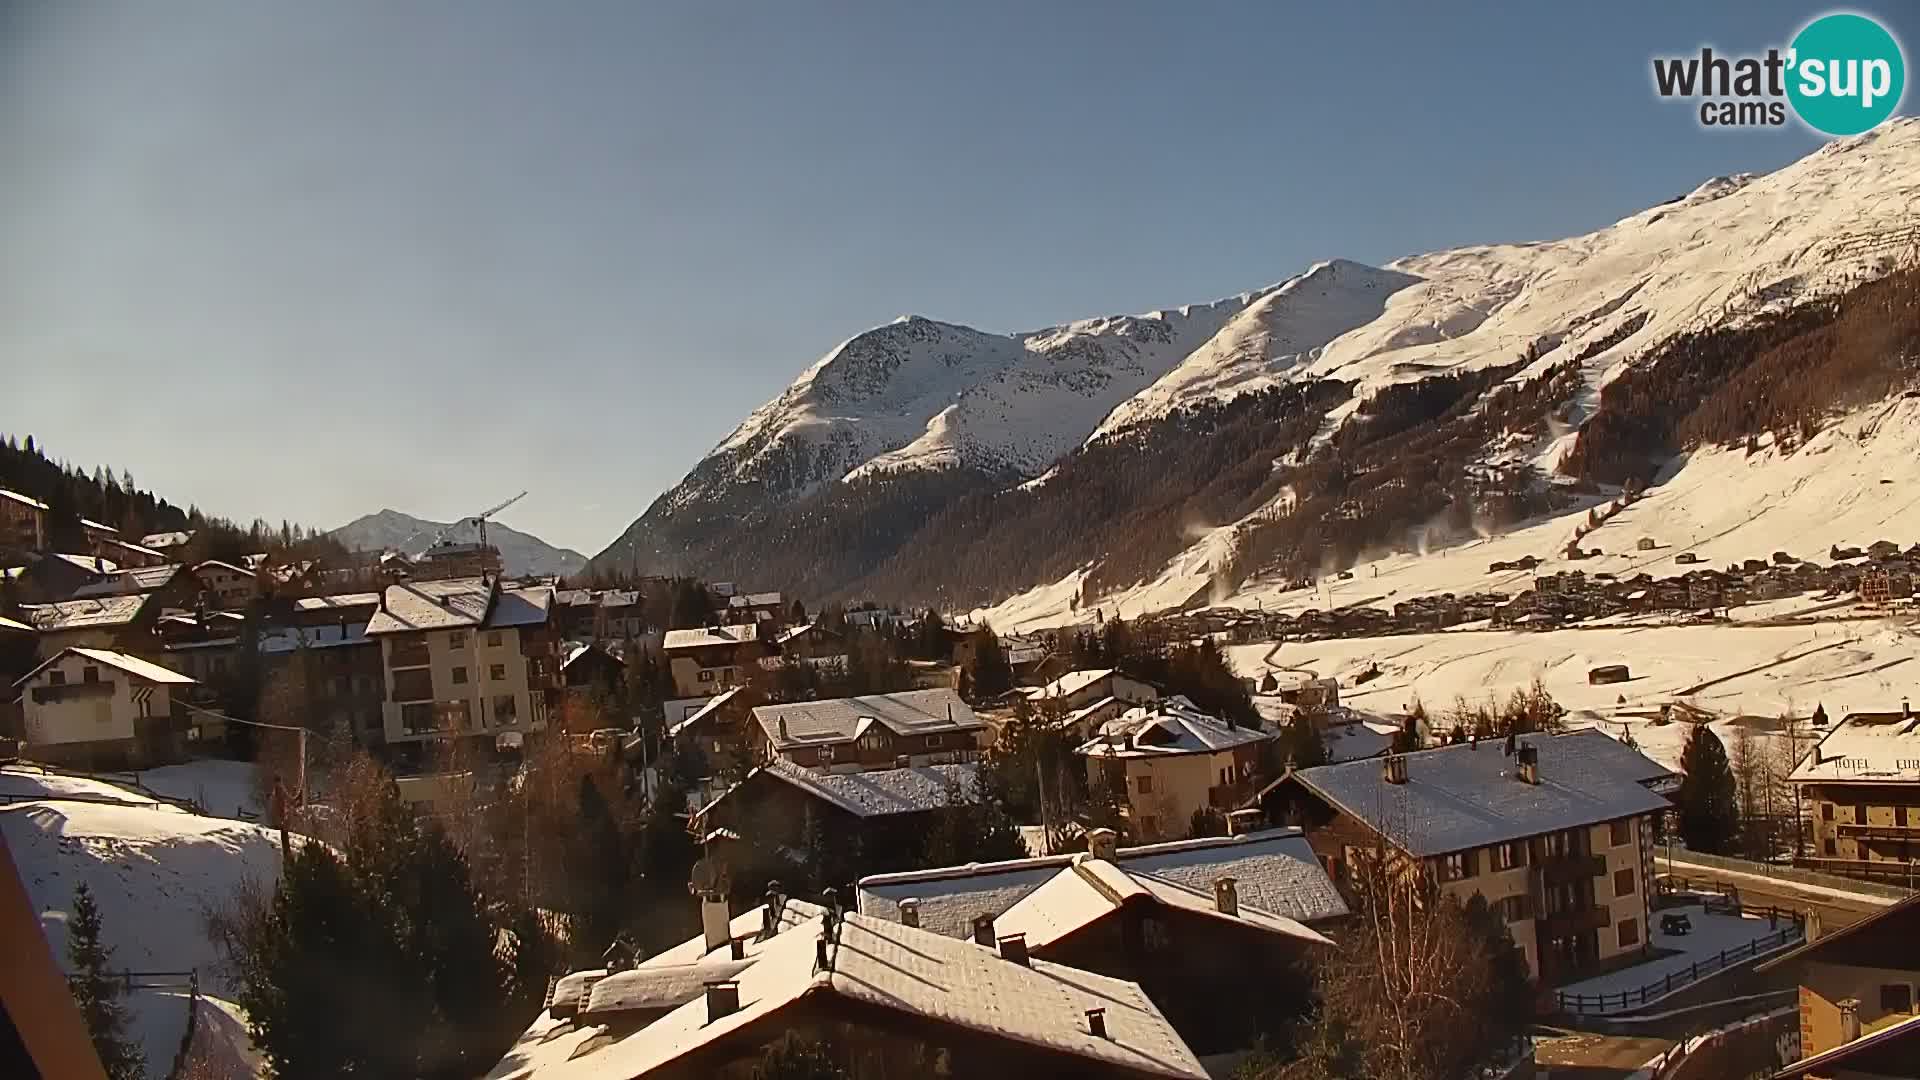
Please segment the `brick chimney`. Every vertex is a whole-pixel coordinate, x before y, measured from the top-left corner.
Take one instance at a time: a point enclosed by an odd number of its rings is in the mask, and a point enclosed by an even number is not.
[[[1238,911],[1237,898],[1237,880],[1230,876],[1221,876],[1214,881],[1214,897],[1217,910],[1224,915],[1237,916]]]
[[[1518,780],[1531,785],[1538,785],[1539,781],[1538,748],[1532,745],[1521,744],[1516,753]]]
[[[972,923],[974,943],[991,948],[995,946],[994,915],[984,913],[975,917]]]
[[[1097,1038],[1108,1038],[1105,1020],[1105,1008],[1090,1008],[1086,1012],[1089,1034]]]
[[[1115,861],[1117,853],[1117,834],[1114,830],[1106,828],[1097,828],[1087,833],[1088,845],[1088,852],[1093,858],[1108,861]]]
[[[916,928],[920,926],[920,905],[921,901],[917,898],[909,898],[901,901],[899,906],[902,925]]]
[[[737,1012],[739,1008],[739,993],[737,980],[720,980],[704,984],[709,1023],[716,1021]]]
[[[998,938],[998,948],[1001,959],[1027,967],[1031,966],[1025,933],[1017,933]]]
[[[1389,751],[1383,759],[1383,779],[1390,784],[1404,784],[1408,782],[1408,766],[1404,755]]]

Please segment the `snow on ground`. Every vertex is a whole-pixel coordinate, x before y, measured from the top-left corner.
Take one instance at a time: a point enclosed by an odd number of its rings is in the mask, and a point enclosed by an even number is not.
[[[9,765],[0,768],[0,803],[51,798],[115,802],[130,805],[155,805],[155,800],[101,779],[41,771],[31,766]]]
[[[252,823],[191,814],[169,806],[132,805],[95,801],[54,798],[0,806],[0,825],[55,956],[64,964],[67,922],[76,885],[86,882],[100,907],[107,943],[114,948],[114,966],[135,971],[200,971],[202,991],[229,1001],[237,991],[215,968],[217,956],[204,930],[204,912],[225,903],[248,878],[270,883],[278,875],[280,858],[276,833]],[[138,992],[130,1002],[137,1032],[150,1051],[148,1075],[164,1075],[176,1052],[185,1022],[184,999],[157,990]],[[10,769],[4,774],[10,784],[24,785],[24,774]],[[244,1025],[223,1023],[221,1030],[244,1032]],[[230,1052],[243,1052],[244,1041]]]
[[[257,787],[257,768],[250,762],[207,759],[145,770],[131,774],[140,784],[168,797],[192,800],[214,815],[240,817],[248,815],[259,817],[265,811],[260,802]]]
[[[1649,943],[1657,950],[1670,953],[1645,962],[1557,988],[1561,994],[1571,997],[1631,993],[1689,971],[1694,964],[1718,963],[1719,954],[1766,938],[1792,926],[1790,922],[1775,923],[1764,917],[1708,914],[1702,905],[1682,905],[1655,910]],[[1670,935],[1659,930],[1662,917],[1672,914],[1687,914],[1692,931],[1684,935]],[[1622,1008],[1582,1007],[1579,1011],[1590,1014],[1618,1011]],[[1641,1003],[1636,999],[1629,1007],[1638,1008]]]
[[[1303,669],[1341,679],[1343,704],[1377,715],[1399,714],[1418,698],[1432,714],[1445,714],[1461,696],[1478,703],[1491,694],[1503,697],[1539,678],[1576,726],[1598,726],[1617,737],[1629,729],[1646,754],[1675,767],[1690,724],[1656,724],[1652,717],[1664,702],[1683,701],[1721,716],[1714,729],[1727,742],[1742,722],[1766,738],[1773,719],[1787,712],[1804,716],[1820,703],[1836,718],[1848,711],[1895,707],[1903,699],[1920,699],[1920,633],[1911,625],[1874,620],[1777,626],[1720,625],[1611,628],[1533,633],[1522,631],[1468,631],[1229,647],[1226,656],[1238,674],[1256,678],[1271,671]],[[1586,672],[1595,665],[1627,663],[1632,676],[1626,683],[1589,685]],[[1353,677],[1377,662],[1381,675],[1355,687]]]

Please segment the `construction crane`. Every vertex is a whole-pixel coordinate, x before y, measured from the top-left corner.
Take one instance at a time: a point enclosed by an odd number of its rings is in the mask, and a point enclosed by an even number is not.
[[[491,508],[469,517],[462,517],[450,523],[436,535],[426,548],[430,550],[437,545],[453,530],[470,522],[478,529],[478,541],[481,548],[486,548],[486,520],[524,498],[530,492],[523,491]]]

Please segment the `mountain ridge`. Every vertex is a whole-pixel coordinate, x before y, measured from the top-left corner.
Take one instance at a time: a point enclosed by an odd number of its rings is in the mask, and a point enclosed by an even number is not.
[[[448,523],[419,518],[387,507],[328,532],[350,548],[373,551],[399,550],[409,555],[419,555],[440,532],[449,528]],[[537,537],[491,520],[487,524],[487,541],[501,551],[503,572],[515,576],[565,576],[578,573],[587,566],[587,557],[579,552],[549,544]],[[457,542],[477,539],[477,530],[464,518],[447,533],[447,539]]]

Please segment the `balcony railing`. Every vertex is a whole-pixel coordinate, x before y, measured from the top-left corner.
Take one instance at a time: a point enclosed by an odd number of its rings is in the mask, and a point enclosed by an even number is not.
[[[1542,879],[1548,886],[1604,876],[1607,871],[1605,858],[1599,855],[1581,854],[1542,857],[1536,864]]]
[[[1604,904],[1546,915],[1542,925],[1542,937],[1549,939],[1565,937],[1578,933],[1602,929],[1611,925],[1610,909]]]
[[[1846,822],[1836,824],[1839,831],[1847,835],[1857,837],[1892,839],[1920,839],[1920,821],[1910,821],[1904,824],[1898,823],[1866,824]]]

